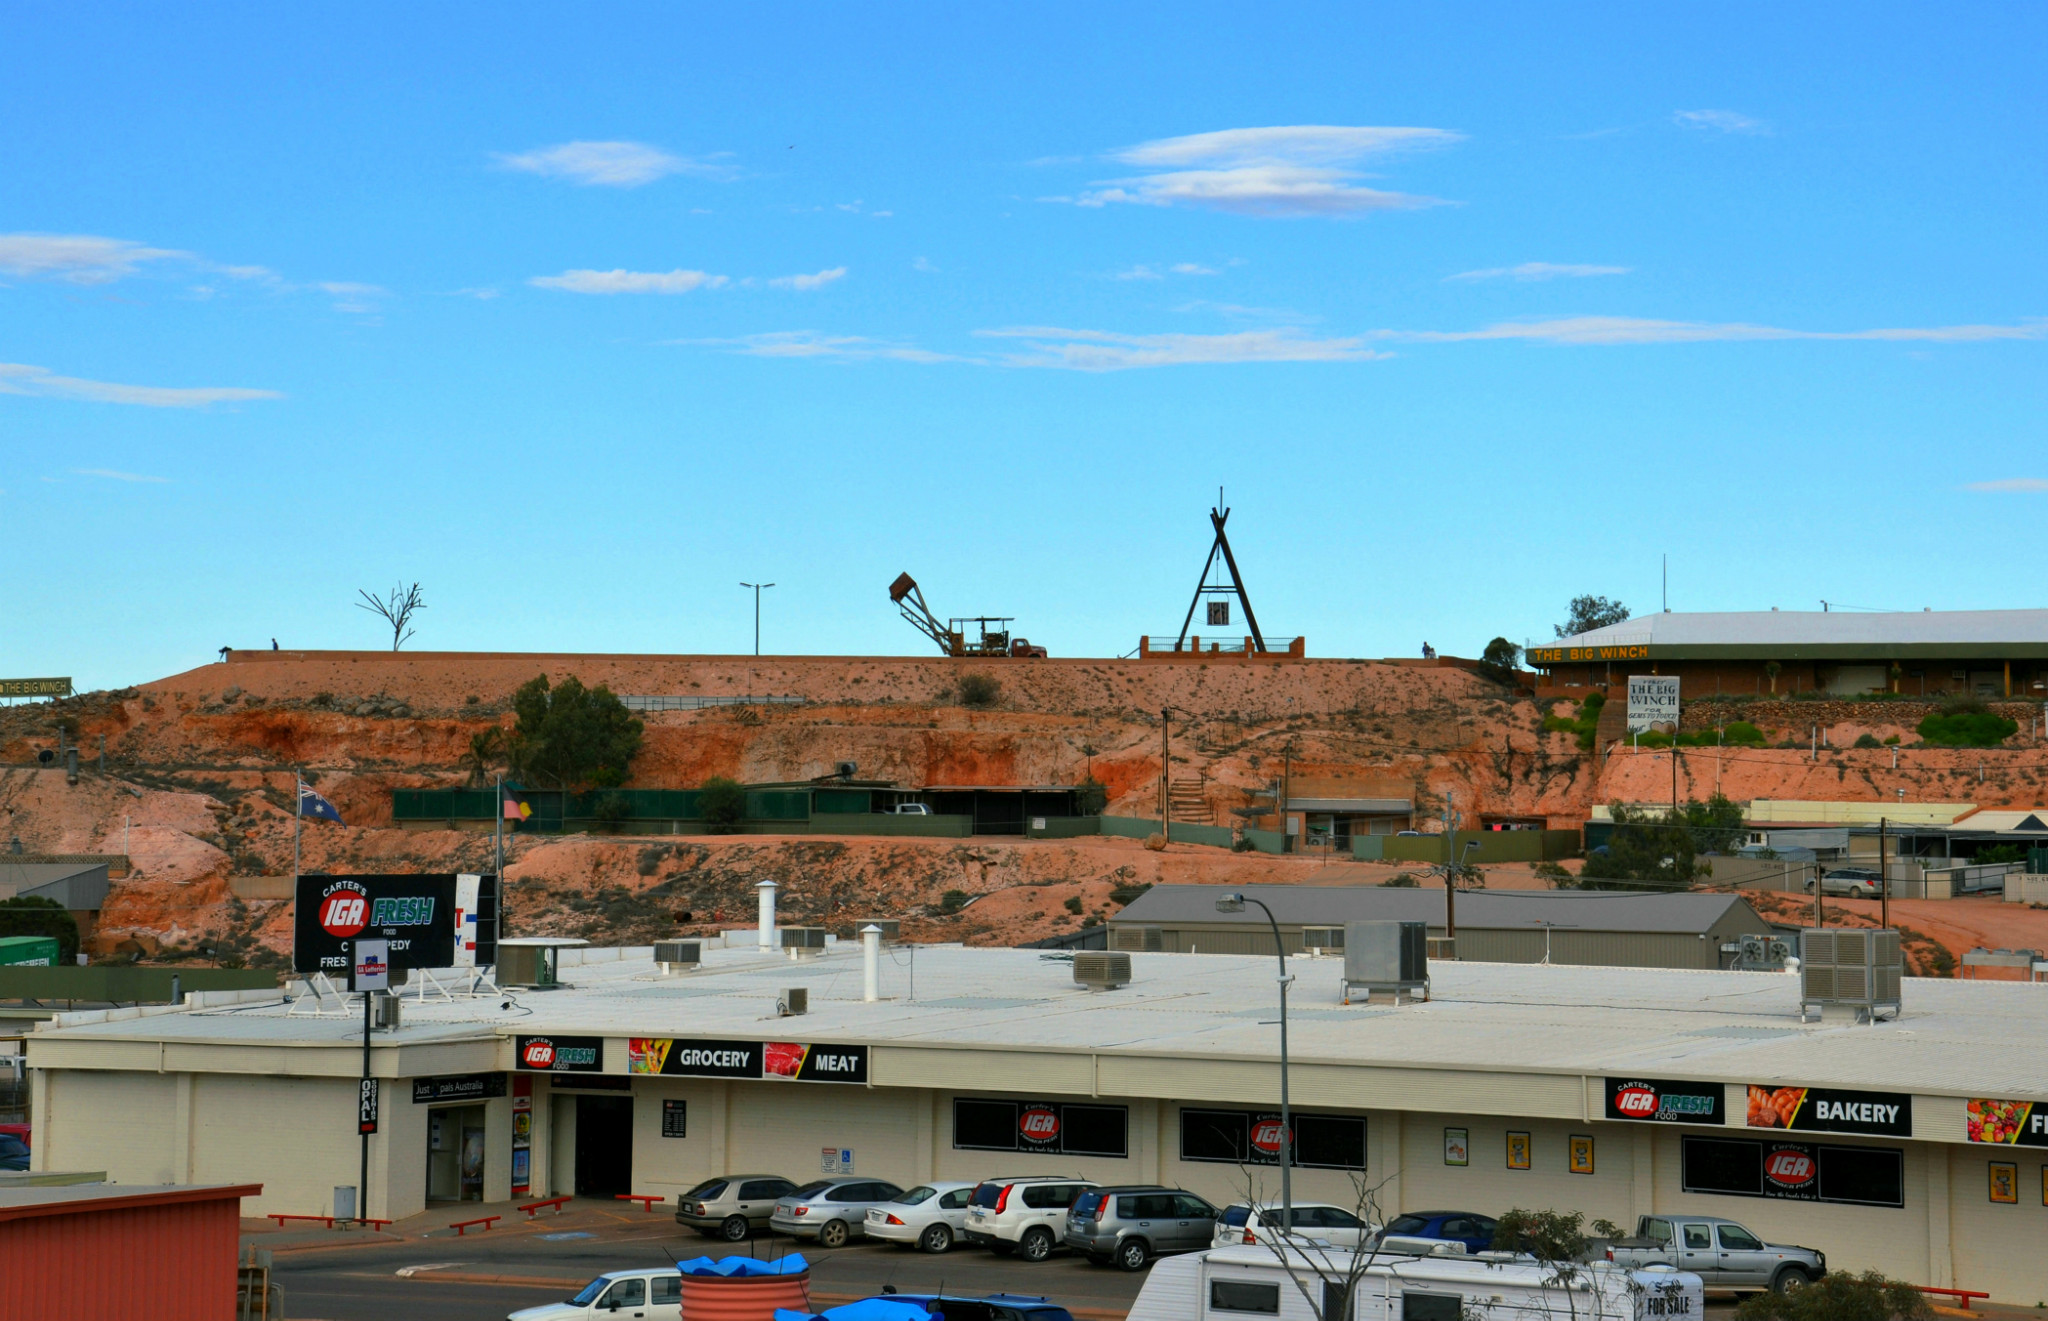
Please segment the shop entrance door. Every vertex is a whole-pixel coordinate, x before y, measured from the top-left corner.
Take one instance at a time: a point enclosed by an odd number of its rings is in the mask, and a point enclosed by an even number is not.
[[[631,1191],[633,1107],[631,1096],[582,1095],[577,1097],[575,1193],[579,1196],[610,1198]]]
[[[436,1107],[428,1112],[426,1193],[428,1202],[481,1201],[483,1194],[483,1168],[485,1148],[485,1106]]]

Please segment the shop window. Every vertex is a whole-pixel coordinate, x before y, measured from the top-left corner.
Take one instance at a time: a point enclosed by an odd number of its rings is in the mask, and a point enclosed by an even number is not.
[[[1316,1116],[1296,1116],[1296,1163],[1305,1167],[1364,1170],[1366,1166],[1364,1119]]]
[[[1181,1160],[1241,1163],[1245,1157],[1248,1116],[1242,1113],[1183,1109],[1180,1113],[1181,1133]]]
[[[994,1102],[957,1099],[954,1104],[954,1148],[960,1149],[1015,1150],[1017,1146],[1017,1128],[1016,1105],[1011,1102]]]
[[[1023,1151],[1122,1158],[1127,1155],[1128,1112],[1127,1107],[957,1098],[954,1102],[954,1149]]]
[[[1869,1147],[1824,1147],[1819,1148],[1819,1200],[1903,1208],[1903,1153],[1900,1149]]]
[[[1799,1143],[1689,1137],[1682,1140],[1682,1187],[1689,1192],[1813,1201],[1898,1208],[1904,1206],[1903,1150],[1886,1147],[1808,1146]],[[1811,1158],[1811,1179],[1798,1179],[1798,1164],[1792,1165],[1793,1178],[1766,1177],[1766,1156],[1776,1161],[1790,1152]]]
[[[1253,1134],[1258,1124],[1276,1122],[1276,1116],[1270,1111],[1251,1112],[1184,1109],[1180,1111],[1182,1161],[1277,1164],[1278,1150],[1253,1144]],[[1293,1115],[1295,1131],[1293,1162],[1296,1167],[1362,1170],[1366,1168],[1366,1120],[1361,1116]]]
[[[1762,1196],[1762,1144],[1758,1142],[1687,1137],[1683,1143],[1682,1160],[1682,1180],[1685,1191],[1744,1196]]]
[[[1122,1158],[1127,1154],[1127,1110],[1122,1107],[1067,1105],[1060,1107],[1062,1114],[1060,1149],[1065,1154],[1088,1155]]]

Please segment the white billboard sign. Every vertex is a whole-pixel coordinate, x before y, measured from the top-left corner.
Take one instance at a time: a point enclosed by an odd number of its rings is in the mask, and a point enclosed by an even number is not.
[[[1628,680],[1627,729],[1631,735],[1656,730],[1673,733],[1677,730],[1680,714],[1680,680],[1676,676],[1632,676]]]

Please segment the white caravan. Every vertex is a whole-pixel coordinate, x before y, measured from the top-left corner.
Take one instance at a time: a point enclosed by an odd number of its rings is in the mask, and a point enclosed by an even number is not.
[[[1158,1261],[1128,1315],[1128,1321],[1250,1321],[1263,1316],[1289,1321],[1315,1321],[1317,1314],[1295,1281],[1305,1285],[1328,1321],[1703,1321],[1702,1279],[1696,1274],[1664,1268],[1630,1270],[1603,1262],[1582,1266],[1574,1288],[1552,1282],[1553,1272],[1530,1258],[1503,1253],[1410,1256],[1381,1253],[1360,1279],[1349,1315],[1339,1317],[1330,1309],[1352,1255],[1340,1249],[1291,1251],[1285,1264],[1270,1247],[1224,1247]]]

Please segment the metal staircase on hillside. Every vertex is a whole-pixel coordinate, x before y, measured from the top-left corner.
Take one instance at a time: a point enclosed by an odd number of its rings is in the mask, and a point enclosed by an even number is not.
[[[1206,777],[1171,779],[1168,788],[1169,814],[1171,821],[1193,824],[1213,824],[1213,813],[1206,797]]]

